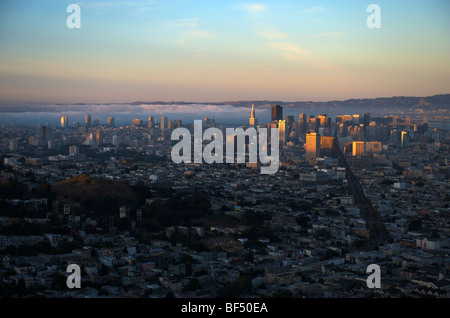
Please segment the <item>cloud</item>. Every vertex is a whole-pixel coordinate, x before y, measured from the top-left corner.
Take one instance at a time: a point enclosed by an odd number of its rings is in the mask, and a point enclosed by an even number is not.
[[[262,27],[260,30],[256,31],[256,33],[265,38],[269,40],[274,40],[283,39],[287,38],[287,34],[281,32],[277,29],[273,27]]]
[[[150,1],[146,0],[147,1],[117,1],[89,2],[79,2],[80,7],[82,7],[99,10],[100,9],[107,9],[122,8],[126,7],[131,8],[136,8],[140,11],[146,11],[150,10],[152,5],[154,5],[154,1]]]
[[[331,65],[327,60],[322,58],[318,56],[313,52],[305,50],[298,45],[294,43],[290,42],[268,42],[267,45],[276,50],[280,51],[280,57],[293,63],[292,65],[300,65],[305,68],[317,71],[321,71],[329,73],[341,73],[345,71],[342,68]]]
[[[269,46],[276,50],[283,51],[281,52],[296,53],[306,53],[308,52],[304,50],[294,43],[290,42],[271,42],[266,44],[270,45]]]
[[[188,18],[184,19],[167,20],[163,21],[162,22],[163,27],[176,29],[175,30],[177,38],[175,41],[178,45],[184,49],[192,51],[192,56],[200,58],[206,57],[206,53],[204,51],[199,45],[198,41],[207,38],[213,37],[214,35],[211,31],[201,28],[200,24],[199,19],[195,18]],[[196,42],[195,45],[190,42]]]
[[[340,32],[328,32],[324,33],[320,33],[311,35],[311,37],[321,37],[338,38],[342,38],[346,36],[346,33]]]
[[[206,56],[206,55],[203,49],[198,49],[193,51],[193,56],[199,58],[205,58]]]
[[[193,29],[189,29],[182,32],[182,37],[176,40],[177,43],[181,46],[185,48],[189,48],[189,43],[193,41],[206,38],[213,37],[214,35],[213,33],[207,30],[202,29],[198,29],[192,28]]]
[[[256,3],[254,4],[250,4],[242,5],[240,9],[248,12],[253,13],[263,12],[267,10],[267,8],[265,4]]]
[[[198,39],[210,37],[214,36],[214,34],[206,29],[201,29],[200,22],[198,18],[185,18],[183,19],[175,19],[163,20],[160,22],[163,28],[168,28],[175,29],[176,32],[180,32],[177,34],[182,36],[175,41],[181,46],[186,47],[188,43],[193,40]]]
[[[318,13],[326,11],[325,7],[321,6],[315,6],[311,8],[304,9],[300,12],[304,13]]]
[[[183,19],[177,19],[163,20],[162,23],[163,27],[170,28],[195,28],[199,27],[199,20],[196,18],[187,18]]]
[[[206,30],[199,29],[195,29],[193,30],[188,30],[184,33],[188,36],[193,38],[198,37],[196,38],[201,38],[210,37],[214,35],[210,32]]]

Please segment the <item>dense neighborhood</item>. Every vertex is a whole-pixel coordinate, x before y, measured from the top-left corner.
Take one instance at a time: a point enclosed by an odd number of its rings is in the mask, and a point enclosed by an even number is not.
[[[326,115],[306,117],[301,114],[298,123],[287,118],[285,141],[280,147],[280,170],[274,175],[261,175],[257,164],[175,164],[170,159],[172,128],[181,126],[181,120],[152,125],[136,119],[130,126],[115,128],[114,124],[83,126],[50,128],[48,124],[36,127],[4,126],[0,134],[1,173],[0,228],[0,297],[98,297],[203,298],[224,297],[267,298],[314,297],[324,298],[397,297],[450,297],[450,191],[448,158],[450,139],[448,132],[416,127],[407,138],[380,118],[358,125],[359,116],[339,117],[332,126]],[[69,289],[66,284],[68,264],[79,264],[81,271],[81,289]],[[322,140],[322,151],[311,158],[307,138],[310,128],[328,137]],[[381,289],[367,288],[367,266],[375,263],[381,267]],[[366,150],[380,141],[381,149],[359,153],[357,143],[362,141]],[[205,127],[216,125],[205,117]],[[367,212],[363,200],[371,203]]]

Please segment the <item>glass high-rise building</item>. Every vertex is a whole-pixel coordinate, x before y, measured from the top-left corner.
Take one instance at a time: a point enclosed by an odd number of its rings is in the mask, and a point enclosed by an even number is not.
[[[90,114],[86,114],[85,117],[85,127],[87,128],[91,127],[91,116]]]
[[[168,126],[168,118],[166,116],[162,116],[161,118],[160,116],[160,129],[164,131]]]
[[[279,140],[280,144],[285,145],[287,140],[286,128],[286,120],[279,120],[278,124],[279,134]]]
[[[154,119],[151,115],[150,117],[149,115],[147,124],[148,128],[152,128],[154,125],[155,124]]]
[[[68,122],[68,117],[66,116],[62,116],[61,119],[61,128],[67,128],[69,123]]]
[[[401,147],[403,148],[407,148],[409,145],[409,133],[406,131],[402,131],[401,134]]]
[[[108,126],[114,127],[115,125],[115,118],[111,116],[107,118],[107,122]]]
[[[283,111],[281,106],[279,105],[274,105],[271,110],[271,121],[273,122],[277,122],[283,119]]]

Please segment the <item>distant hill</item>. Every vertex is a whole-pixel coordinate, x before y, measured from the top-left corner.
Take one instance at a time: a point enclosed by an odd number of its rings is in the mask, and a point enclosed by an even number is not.
[[[425,110],[450,109],[450,94],[438,95],[426,97],[394,97],[386,98],[364,99],[353,99],[342,101],[314,102],[302,102],[284,103],[283,107],[291,107],[312,109],[317,108],[323,109],[338,110],[368,110],[366,111],[375,110],[380,111],[384,110],[388,112],[394,109],[399,110],[408,110],[421,109]]]
[[[79,203],[89,208],[93,208],[101,206],[102,208],[112,207],[116,207],[119,205],[130,205],[136,202],[137,198],[128,185],[116,181],[92,178],[85,174],[62,181],[56,184],[52,185],[52,189],[56,194],[56,199],[63,203]]]
[[[61,106],[64,106],[64,111],[77,111],[79,106],[92,105],[133,105],[137,106],[142,105],[190,105],[194,104],[201,105],[230,105],[236,107],[243,107],[248,108],[253,102],[257,108],[268,108],[275,104],[279,104],[287,108],[293,108],[313,110],[315,109],[342,110],[350,111],[357,110],[360,112],[375,110],[379,111],[406,110],[413,110],[418,109],[425,110],[450,109],[450,94],[442,94],[425,97],[410,97],[406,96],[386,97],[367,99],[353,99],[338,101],[317,102],[313,101],[276,101],[272,100],[238,101],[208,102],[176,101],[136,101],[128,103],[66,103],[62,104],[42,103],[24,103],[0,101],[0,113],[10,112],[14,113],[27,112],[61,112]]]
[[[340,101],[329,101],[325,102],[303,101],[289,102],[264,100],[262,101],[235,101],[213,102],[200,102],[194,104],[205,105],[231,105],[237,107],[244,107],[248,108],[252,103],[259,107],[270,107],[276,103],[285,107],[302,108],[313,109],[317,108],[340,109],[381,109],[392,110],[392,108],[409,110],[418,108],[427,109],[450,109],[450,94],[442,94],[425,97],[408,97],[404,96],[394,97],[387,97],[368,99],[352,99]],[[131,105],[154,104],[170,105],[174,104],[178,105],[193,104],[193,102],[162,102],[136,101],[131,103]]]

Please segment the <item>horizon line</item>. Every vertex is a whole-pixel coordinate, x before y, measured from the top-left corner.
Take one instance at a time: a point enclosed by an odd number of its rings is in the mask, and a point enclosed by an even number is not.
[[[88,104],[93,105],[122,104],[127,104],[127,105],[140,103],[141,104],[156,104],[161,103],[168,104],[172,103],[174,104],[178,103],[195,104],[221,104],[225,105],[228,103],[246,102],[250,103],[276,102],[281,103],[310,103],[308,102],[317,103],[342,102],[353,100],[373,100],[378,99],[401,98],[427,98],[439,96],[445,96],[450,95],[450,93],[441,93],[425,96],[400,95],[390,96],[369,97],[361,98],[334,99],[323,101],[306,100],[286,101],[278,100],[274,99],[270,100],[266,99],[262,100],[239,100],[217,101],[205,101],[207,102],[181,100],[175,101],[167,101],[161,100],[147,101],[137,100],[129,102],[116,102],[112,101],[98,102],[83,102],[79,101],[75,102],[65,102],[43,101],[31,101],[9,100],[0,100],[0,105],[3,103],[11,103],[9,104],[17,103],[40,104],[67,105],[74,105],[78,104],[83,105]]]

